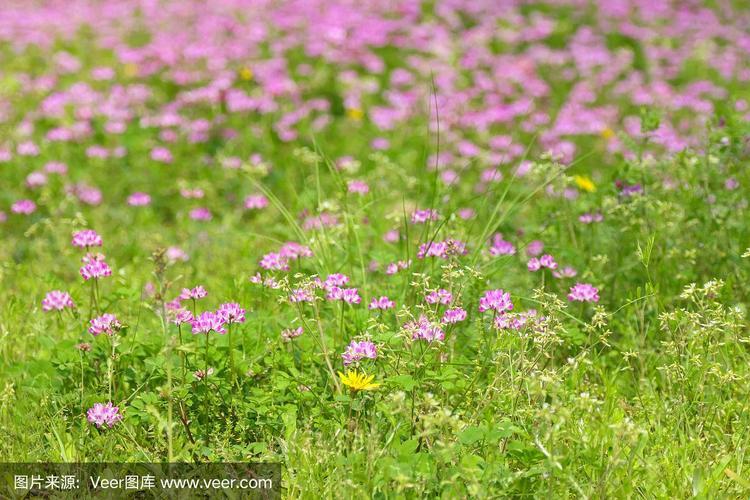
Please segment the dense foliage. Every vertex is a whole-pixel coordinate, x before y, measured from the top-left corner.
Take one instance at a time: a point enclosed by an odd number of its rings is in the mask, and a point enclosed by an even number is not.
[[[748,442],[748,327],[750,234],[747,221],[750,149],[750,16],[743,2],[642,0],[524,2],[507,0],[367,1],[221,0],[76,2],[2,2],[0,9],[0,455],[6,461],[267,461],[282,463],[285,497],[495,497],[499,496],[712,498],[748,496],[750,476],[744,463]]]

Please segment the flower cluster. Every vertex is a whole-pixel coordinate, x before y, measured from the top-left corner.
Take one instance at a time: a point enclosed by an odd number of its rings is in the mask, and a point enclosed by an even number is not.
[[[428,342],[442,341],[446,335],[440,326],[431,322],[428,317],[424,315],[420,315],[419,319],[417,320],[406,323],[403,327],[404,331],[411,336],[412,340],[424,340]]]
[[[86,229],[74,233],[72,239],[72,245],[80,248],[101,247],[103,243],[101,236],[94,230]]]
[[[501,234],[496,234],[493,238],[489,251],[492,256],[510,255],[514,255],[516,253],[516,249],[514,245],[508,241],[504,240]]]
[[[442,319],[442,324],[453,324],[464,321],[467,317],[467,311],[460,307],[448,309],[444,312]]]
[[[571,287],[567,297],[569,301],[590,302],[598,302],[599,300],[598,289],[590,284],[582,283],[578,283]]]
[[[486,291],[480,299],[479,304],[479,312],[493,311],[499,314],[512,310],[514,306],[511,300],[510,294],[501,289],[492,290]]]
[[[552,256],[547,253],[540,258],[533,257],[528,261],[527,266],[528,270],[532,272],[538,271],[542,268],[547,268],[551,270],[557,269],[558,265]]]
[[[364,358],[373,359],[377,359],[377,349],[374,343],[367,341],[352,341],[348,346],[342,356],[344,365],[348,366],[359,361]]]
[[[114,425],[122,420],[122,415],[119,411],[119,407],[113,406],[112,402],[108,402],[105,404],[97,403],[87,411],[87,421],[99,428],[112,428]]]
[[[447,290],[443,289],[439,289],[431,292],[425,296],[425,301],[429,304],[440,304],[445,305],[450,304],[453,299],[452,293]]]
[[[285,329],[281,332],[281,336],[284,341],[289,341],[302,335],[304,331],[302,327],[298,327],[294,329]]]
[[[206,297],[209,294],[203,286],[199,285],[191,289],[189,288],[183,288],[179,296],[179,300],[198,300]]]
[[[468,251],[465,243],[458,240],[450,239],[445,240],[445,241],[425,243],[420,245],[416,256],[421,259],[429,257],[434,257],[446,259],[452,256],[457,256],[466,255]]]
[[[97,336],[101,334],[113,335],[122,329],[122,325],[115,315],[106,313],[98,317],[91,319],[90,324],[89,331],[92,335]]]
[[[537,310],[531,309],[524,312],[503,314],[496,317],[494,323],[496,328],[502,330],[512,330],[519,331],[528,326],[536,325],[544,321],[544,318],[537,316]]]
[[[373,298],[368,306],[370,310],[383,310],[392,309],[395,305],[394,301],[386,296],[382,296],[378,298]]]
[[[338,286],[331,286],[328,290],[326,297],[327,300],[336,301],[342,301],[349,304],[358,304],[362,301],[357,288],[341,288]]]
[[[80,273],[86,282],[91,279],[97,279],[109,276],[113,273],[109,266],[102,258],[96,257],[97,258],[88,259],[80,269]]]
[[[226,334],[225,324],[226,324],[222,316],[216,312],[212,311],[205,311],[197,316],[191,321],[192,331],[193,334],[207,334],[212,331],[221,334]]]
[[[75,305],[69,293],[57,290],[48,292],[42,302],[42,307],[43,311],[48,312],[54,310],[61,311],[68,308],[75,308]]]

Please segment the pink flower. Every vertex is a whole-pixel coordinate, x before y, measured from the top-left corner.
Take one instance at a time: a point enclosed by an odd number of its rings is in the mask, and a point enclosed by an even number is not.
[[[97,259],[91,259],[80,268],[80,273],[86,282],[91,279],[98,279],[102,277],[110,276],[112,274],[112,270],[104,260]]]
[[[67,174],[68,168],[66,164],[61,162],[48,162],[44,167],[44,171],[49,174],[55,173],[53,174],[63,175]]]
[[[106,427],[111,428],[118,422],[122,420],[122,416],[119,412],[119,408],[115,406],[110,402],[107,402],[106,405],[101,403],[97,403],[87,411],[87,420],[98,428]]]
[[[445,259],[449,258],[450,256],[465,255],[467,254],[466,244],[458,240],[448,239],[447,240],[438,242],[437,241],[421,244],[418,250],[417,257],[421,259],[428,257],[435,257]]]
[[[490,254],[494,256],[505,255],[512,255],[516,253],[516,249],[513,244],[509,242],[502,239],[502,235],[496,234],[493,239],[490,249]]]
[[[103,198],[100,189],[80,183],[75,185],[66,187],[66,191],[74,195],[82,203],[93,206],[99,205],[102,201]]]
[[[348,192],[363,195],[367,194],[369,192],[369,188],[368,184],[362,181],[358,180],[353,180],[348,182],[347,189],[348,187]]]
[[[122,324],[118,320],[115,315],[107,313],[95,318],[90,321],[90,326],[88,330],[92,335],[97,336],[101,334],[112,335],[118,332],[122,328]]]
[[[534,240],[527,245],[526,250],[527,255],[532,256],[536,256],[542,253],[544,246],[543,242],[538,240]]]
[[[192,313],[186,309],[182,308],[179,308],[171,312],[173,316],[171,321],[176,325],[180,325],[188,323],[193,323],[194,317]]]
[[[161,147],[157,147],[151,150],[150,156],[152,160],[159,162],[168,164],[173,162],[173,158],[172,153],[167,148]]]
[[[36,204],[32,200],[26,199],[22,199],[12,204],[11,208],[11,212],[17,214],[29,215],[35,212],[37,208]]]
[[[290,341],[295,338],[301,336],[303,333],[303,327],[299,327],[295,329],[286,329],[281,332],[282,339],[285,341]]]
[[[75,308],[75,305],[70,295],[66,292],[54,290],[46,294],[46,295],[42,302],[43,311],[47,312],[55,310],[61,311],[67,308]]]
[[[140,192],[135,192],[128,197],[127,202],[130,206],[148,206],[151,202],[151,196],[146,193]]]
[[[589,284],[583,283],[578,283],[571,287],[568,296],[568,301],[593,302],[598,302],[599,300],[598,289]]]
[[[244,201],[244,205],[245,209],[252,210],[258,210],[266,208],[269,204],[269,200],[263,195],[251,195],[246,197]]]
[[[545,254],[539,259],[540,261],[540,265],[549,269],[553,270],[557,268],[558,266],[554,259],[551,255],[547,254]]]
[[[330,290],[332,287],[336,286],[341,287],[345,285],[350,281],[349,277],[343,274],[330,274],[326,279],[323,286],[326,290]]]
[[[732,177],[726,179],[724,185],[726,190],[735,190],[740,186],[739,182],[736,178]]]
[[[280,248],[279,253],[282,257],[289,259],[297,259],[301,257],[313,257],[313,252],[309,247],[302,245],[296,242],[287,242]]]
[[[192,334],[199,334],[203,333],[207,334],[212,331],[220,334],[224,334],[227,332],[224,328],[225,323],[222,317],[214,311],[206,311],[201,314],[191,322],[192,330]]]
[[[541,258],[532,257],[528,262],[527,267],[529,271],[534,272],[539,270],[543,267],[548,268],[552,270],[557,269],[558,265],[552,256],[548,254],[544,254]]]
[[[558,279],[563,278],[575,277],[577,275],[577,271],[571,266],[567,266],[559,270],[553,271],[553,276]]]
[[[225,303],[220,305],[217,313],[225,324],[244,323],[245,321],[245,315],[246,311],[237,303]]]
[[[289,298],[291,303],[312,302],[314,299],[314,294],[309,290],[302,288],[298,288],[293,290]]]
[[[198,380],[202,380],[208,376],[210,376],[214,373],[214,369],[213,367],[209,367],[207,371],[203,369],[199,369],[193,372],[194,377]]]
[[[165,254],[168,260],[172,262],[181,261],[187,261],[189,258],[187,254],[180,248],[175,246],[171,246],[167,248],[167,249]]]
[[[261,268],[269,270],[274,270],[289,271],[289,260],[285,257],[278,253],[270,253],[263,256],[259,264]]]
[[[413,213],[411,218],[411,222],[415,224],[420,224],[424,223],[428,221],[434,221],[439,219],[439,215],[437,211],[433,209],[425,209],[421,210],[417,210]]]
[[[400,235],[399,231],[395,229],[393,229],[386,232],[383,237],[383,240],[388,243],[394,243],[399,241]]]
[[[380,296],[382,297],[372,299],[368,307],[371,310],[384,310],[391,309],[396,306],[394,302],[386,296]]]
[[[460,218],[464,220],[468,220],[472,219],[475,215],[476,214],[475,210],[474,210],[470,208],[463,208],[458,210],[458,214]]]
[[[189,212],[189,216],[192,220],[201,221],[208,221],[212,219],[212,215],[209,209],[204,207],[198,207],[193,209]]]
[[[499,289],[486,291],[480,299],[479,306],[479,311],[482,312],[492,310],[498,313],[502,313],[513,309],[513,305],[511,301],[510,294],[501,289]]]
[[[442,321],[443,324],[452,324],[463,321],[467,318],[467,312],[462,308],[458,307],[446,310],[443,316]]]
[[[579,222],[586,224],[590,224],[596,222],[600,222],[604,219],[601,213],[595,213],[593,214],[589,213],[585,213],[579,216]]]
[[[44,173],[40,172],[31,172],[26,178],[26,184],[29,188],[33,188],[42,186],[47,183],[47,177]]]
[[[345,302],[349,304],[358,304],[361,302],[361,298],[358,293],[358,289],[354,288],[341,288],[337,286],[332,286],[328,289],[328,293],[325,297],[329,300],[336,301],[341,301]]]
[[[203,190],[198,188],[191,189],[187,188],[180,189],[180,194],[183,198],[190,199],[202,199],[205,194]]]
[[[537,318],[537,311],[533,309],[524,312],[499,315],[495,318],[495,328],[502,330],[521,330],[528,324],[536,325],[545,320],[541,317]]]
[[[347,347],[346,351],[342,355],[344,365],[348,366],[365,358],[370,359],[377,359],[377,348],[374,343],[367,341],[355,342],[357,341],[352,341]]]
[[[445,335],[443,330],[439,326],[432,323],[425,315],[421,315],[419,320],[406,323],[403,328],[405,332],[410,333],[413,340],[426,340],[427,342],[438,341],[442,341]]]
[[[97,247],[101,247],[103,243],[101,236],[95,231],[88,229],[78,231],[73,234],[72,242],[71,242],[73,246],[81,248]]]
[[[187,288],[183,288],[179,296],[179,300],[196,300],[201,299],[207,296],[208,294],[206,290],[203,286],[199,285],[191,289]]]
[[[17,147],[17,153],[22,156],[37,156],[39,153],[39,149],[37,145],[31,141],[26,141],[21,143]]]
[[[441,289],[432,292],[425,297],[426,302],[429,304],[449,304],[453,299],[452,294],[448,290]]]
[[[407,261],[399,261],[395,263],[391,263],[387,265],[386,270],[386,275],[392,275],[397,273],[402,270],[409,268],[411,264],[411,260]]]

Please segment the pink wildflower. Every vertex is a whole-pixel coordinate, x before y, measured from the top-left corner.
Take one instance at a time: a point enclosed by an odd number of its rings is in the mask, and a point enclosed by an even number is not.
[[[368,307],[371,310],[385,310],[394,308],[396,303],[386,296],[380,296],[382,297],[372,299]]]
[[[75,308],[75,305],[70,295],[66,292],[54,290],[46,294],[46,295],[42,302],[43,311],[47,312],[55,310],[61,311],[67,308]]]
[[[122,324],[118,320],[115,315],[107,313],[90,320],[90,326],[88,330],[92,335],[97,336],[101,334],[112,335],[118,332],[122,328]]]
[[[107,404],[97,403],[87,411],[87,421],[99,428],[107,427],[111,428],[118,422],[122,420],[122,416],[119,412],[119,407],[115,406],[110,402],[105,403]]]
[[[598,289],[589,284],[583,283],[578,283],[571,287],[568,296],[568,301],[593,302],[598,302],[599,300]]]
[[[511,301],[510,294],[501,289],[499,289],[486,291],[480,299],[479,306],[479,311],[482,312],[492,310],[498,313],[503,313],[513,309],[513,305]]]
[[[355,342],[357,341],[353,341],[347,346],[346,350],[342,355],[344,365],[348,366],[365,358],[370,359],[377,359],[377,348],[374,343],[367,341]]]
[[[73,234],[72,242],[71,242],[73,246],[81,248],[97,247],[101,247],[103,243],[100,235],[96,231],[89,229],[78,231]]]

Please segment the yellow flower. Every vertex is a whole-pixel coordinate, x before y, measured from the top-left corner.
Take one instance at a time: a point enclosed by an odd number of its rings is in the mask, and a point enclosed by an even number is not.
[[[349,387],[353,391],[355,392],[363,390],[369,390],[377,388],[380,384],[372,383],[375,375],[367,375],[364,373],[360,373],[355,370],[349,370],[345,376],[342,372],[338,372],[340,378],[343,384]]]
[[[363,110],[357,108],[350,108],[346,110],[347,115],[350,119],[358,121],[363,119],[364,114]]]
[[[615,136],[615,132],[610,128],[606,127],[601,130],[600,135],[606,140],[610,140]]]
[[[124,65],[124,72],[125,76],[131,78],[137,76],[138,72],[138,67],[136,64],[132,63],[128,63]]]
[[[596,186],[590,178],[584,176],[574,175],[574,180],[577,186],[581,189],[588,192],[593,192],[596,190]]]
[[[247,67],[243,67],[239,72],[239,75],[242,80],[248,81],[253,79],[254,74],[251,68]]]

